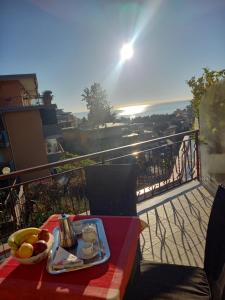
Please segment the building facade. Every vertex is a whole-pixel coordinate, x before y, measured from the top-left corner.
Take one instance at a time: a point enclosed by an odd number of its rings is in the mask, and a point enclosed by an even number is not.
[[[18,170],[48,163],[59,159],[63,151],[59,142],[61,135],[57,122],[56,113],[56,105],[51,104],[45,105],[41,103],[38,91],[38,86],[37,79],[35,74],[23,74],[21,75],[4,75],[0,76],[0,174],[4,167],[9,167],[11,171]],[[32,177],[45,176],[49,171],[41,171],[32,175],[26,176],[22,179],[31,179]]]

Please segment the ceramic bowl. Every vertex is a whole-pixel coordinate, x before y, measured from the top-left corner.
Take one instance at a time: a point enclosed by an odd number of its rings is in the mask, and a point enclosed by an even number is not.
[[[11,250],[11,254],[13,257],[14,258],[22,264],[35,264],[40,262],[45,259],[48,255],[48,254],[52,247],[54,240],[54,238],[52,234],[50,232],[49,235],[50,237],[48,242],[47,243],[47,249],[35,256],[33,256],[29,258],[20,258],[16,256],[15,255],[15,251]]]

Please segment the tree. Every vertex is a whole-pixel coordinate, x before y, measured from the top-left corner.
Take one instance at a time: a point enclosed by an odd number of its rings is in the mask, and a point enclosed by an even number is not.
[[[203,68],[203,75],[196,79],[194,75],[189,81],[188,79],[187,83],[191,89],[192,95],[193,93],[193,98],[191,103],[193,112],[195,117],[199,118],[199,107],[201,99],[205,94],[207,89],[211,86],[217,83],[223,79],[225,79],[225,69],[218,71],[211,70],[207,68]]]
[[[112,108],[107,100],[107,96],[106,91],[102,89],[101,85],[99,83],[95,83],[89,88],[85,88],[82,95],[82,101],[86,102],[87,109],[89,110],[88,116],[88,120],[91,126],[93,127],[97,127],[97,128],[101,125],[106,125],[107,122],[114,122],[115,120],[115,113],[111,112]]]
[[[91,165],[95,163],[95,161],[90,159],[85,159],[78,162],[76,162],[65,164],[61,166],[57,167],[56,168],[57,173],[62,173],[60,172],[76,169],[74,168],[85,167]],[[78,157],[79,157],[79,155],[68,152],[64,152],[64,154],[62,156],[62,160]]]
[[[79,128],[84,128],[88,127],[88,122],[87,118],[83,117],[80,121],[79,119],[79,126],[78,124]]]

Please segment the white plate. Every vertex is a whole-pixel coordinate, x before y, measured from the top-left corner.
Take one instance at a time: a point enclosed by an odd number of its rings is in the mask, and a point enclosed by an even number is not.
[[[82,252],[81,248],[80,248],[77,253],[77,256],[81,259],[85,260],[86,259],[91,259],[95,257],[98,253],[99,251],[96,249],[94,249],[93,253],[90,255],[86,255]]]

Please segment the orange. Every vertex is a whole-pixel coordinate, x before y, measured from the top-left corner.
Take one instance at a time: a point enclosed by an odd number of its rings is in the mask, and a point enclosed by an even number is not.
[[[27,239],[26,238],[25,242],[31,244],[32,245],[36,242],[38,241],[38,235],[32,234],[33,235],[29,235]]]
[[[33,246],[29,243],[24,242],[20,247],[17,252],[17,254],[18,254],[20,258],[28,258],[32,256],[33,252]]]

